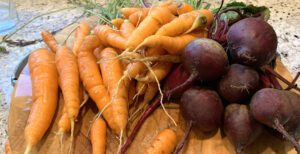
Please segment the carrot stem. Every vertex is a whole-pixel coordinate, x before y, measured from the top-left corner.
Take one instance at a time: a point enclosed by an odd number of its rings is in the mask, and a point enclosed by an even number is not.
[[[178,154],[183,147],[187,140],[191,131],[193,126],[193,122],[191,121],[189,121],[187,127],[187,129],[186,130],[183,138],[177,146],[174,152],[172,153],[174,154]]]

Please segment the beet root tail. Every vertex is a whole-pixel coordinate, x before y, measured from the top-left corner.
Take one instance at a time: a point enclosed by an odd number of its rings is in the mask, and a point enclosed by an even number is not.
[[[294,137],[291,136],[285,129],[282,124],[281,125],[278,119],[275,119],[274,122],[274,126],[272,127],[282,134],[285,139],[292,143],[295,148],[295,150],[296,150],[298,154],[300,154],[300,146],[299,144]]]
[[[183,147],[187,140],[190,133],[192,129],[193,124],[190,120],[190,123],[189,121],[183,138],[177,146],[174,152],[172,153],[174,154],[178,154]]]

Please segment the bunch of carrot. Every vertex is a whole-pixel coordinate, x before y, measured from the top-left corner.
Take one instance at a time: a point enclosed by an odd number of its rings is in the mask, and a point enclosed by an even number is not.
[[[33,102],[25,132],[27,147],[26,153],[29,153],[32,147],[39,142],[49,127],[54,115],[57,106],[58,92],[58,87],[60,87],[64,101],[63,108],[58,125],[60,134],[71,132],[71,140],[74,136],[74,127],[76,127],[76,119],[80,111],[80,107],[84,100],[83,96],[85,91],[91,99],[98,106],[99,112],[92,125],[90,134],[93,149],[93,153],[105,153],[106,127],[110,128],[114,133],[120,137],[120,146],[122,142],[123,135],[129,120],[131,120],[139,110],[143,110],[156,95],[160,89],[160,83],[169,73],[174,63],[180,62],[180,55],[186,45],[191,41],[200,37],[207,37],[207,28],[211,23],[213,19],[213,14],[208,10],[194,10],[189,4],[168,1],[152,8],[124,8],[121,10],[122,14],[122,18],[113,19],[111,22],[114,26],[104,25],[97,25],[91,33],[91,26],[85,22],[81,22],[76,31],[75,39],[72,49],[65,45],[59,45],[53,36],[47,31],[42,32],[42,36],[51,51],[47,49],[39,49],[31,54],[29,62],[33,88]],[[144,152],[163,151],[170,154],[176,145],[176,134],[171,130],[167,129],[160,133],[157,140]],[[171,143],[172,147],[156,146],[162,142]],[[138,106],[134,100],[142,100]]]

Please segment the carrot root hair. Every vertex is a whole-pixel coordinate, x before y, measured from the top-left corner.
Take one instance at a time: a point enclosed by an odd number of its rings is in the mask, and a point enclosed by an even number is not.
[[[74,133],[75,123],[75,119],[73,118],[69,119],[71,120],[71,142],[68,153],[72,153],[73,144],[74,140]]]
[[[144,61],[144,63],[147,67],[150,72],[151,72],[155,79],[158,87],[159,92],[161,96],[160,97],[160,103],[165,113],[170,119],[177,128],[177,124],[173,117],[168,113],[164,106],[163,101],[163,96],[164,98],[162,90],[160,86],[160,83],[156,75],[150,66],[149,63],[145,63]]]
[[[26,147],[24,154],[29,154],[32,148],[32,145],[28,144]]]
[[[119,141],[118,152],[116,153],[120,154],[121,152],[122,144],[123,132],[125,131],[121,130],[119,138]]]

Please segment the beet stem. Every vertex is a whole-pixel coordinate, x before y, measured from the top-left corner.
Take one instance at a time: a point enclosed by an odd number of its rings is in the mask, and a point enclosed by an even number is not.
[[[269,66],[264,66],[263,68],[269,73],[273,75],[282,81],[289,86],[292,86],[293,88],[294,89],[295,89],[300,92],[300,90],[296,85],[294,88],[293,86],[291,82],[290,82],[286,79],[276,72]]]
[[[268,74],[269,78],[275,89],[277,89],[282,90],[283,88],[282,87],[279,83],[275,76],[271,74]]]
[[[300,72],[298,72],[293,80],[291,84],[294,86],[290,86],[290,85],[284,90],[289,90],[293,88],[295,88],[293,87],[297,85],[295,84],[298,79],[300,75]]]
[[[193,83],[196,79],[197,77],[197,73],[192,73],[186,81],[180,85],[172,89],[170,89],[170,90],[166,92],[166,98],[169,100],[171,96],[175,93],[179,91],[184,91],[182,90],[186,89],[193,84]]]
[[[260,80],[262,83],[264,88],[273,88],[274,86],[271,82],[269,77],[264,73],[260,73]]]
[[[274,126],[273,126],[276,130],[282,134],[284,138],[291,142],[294,146],[298,154],[300,154],[300,146],[299,144],[294,137],[291,136],[280,123],[278,119],[276,118],[274,121]]]
[[[193,126],[193,122],[191,121],[189,121],[185,132],[184,136],[180,142],[177,146],[174,152],[172,153],[174,154],[178,154],[183,147],[187,140],[191,131]]]
[[[142,115],[135,126],[130,135],[127,139],[125,143],[122,147],[121,150],[121,154],[125,154],[125,153],[133,141],[142,125],[144,122],[152,113],[158,106],[159,108],[160,102],[160,97],[158,97],[158,99],[157,97],[153,103],[152,103]]]

